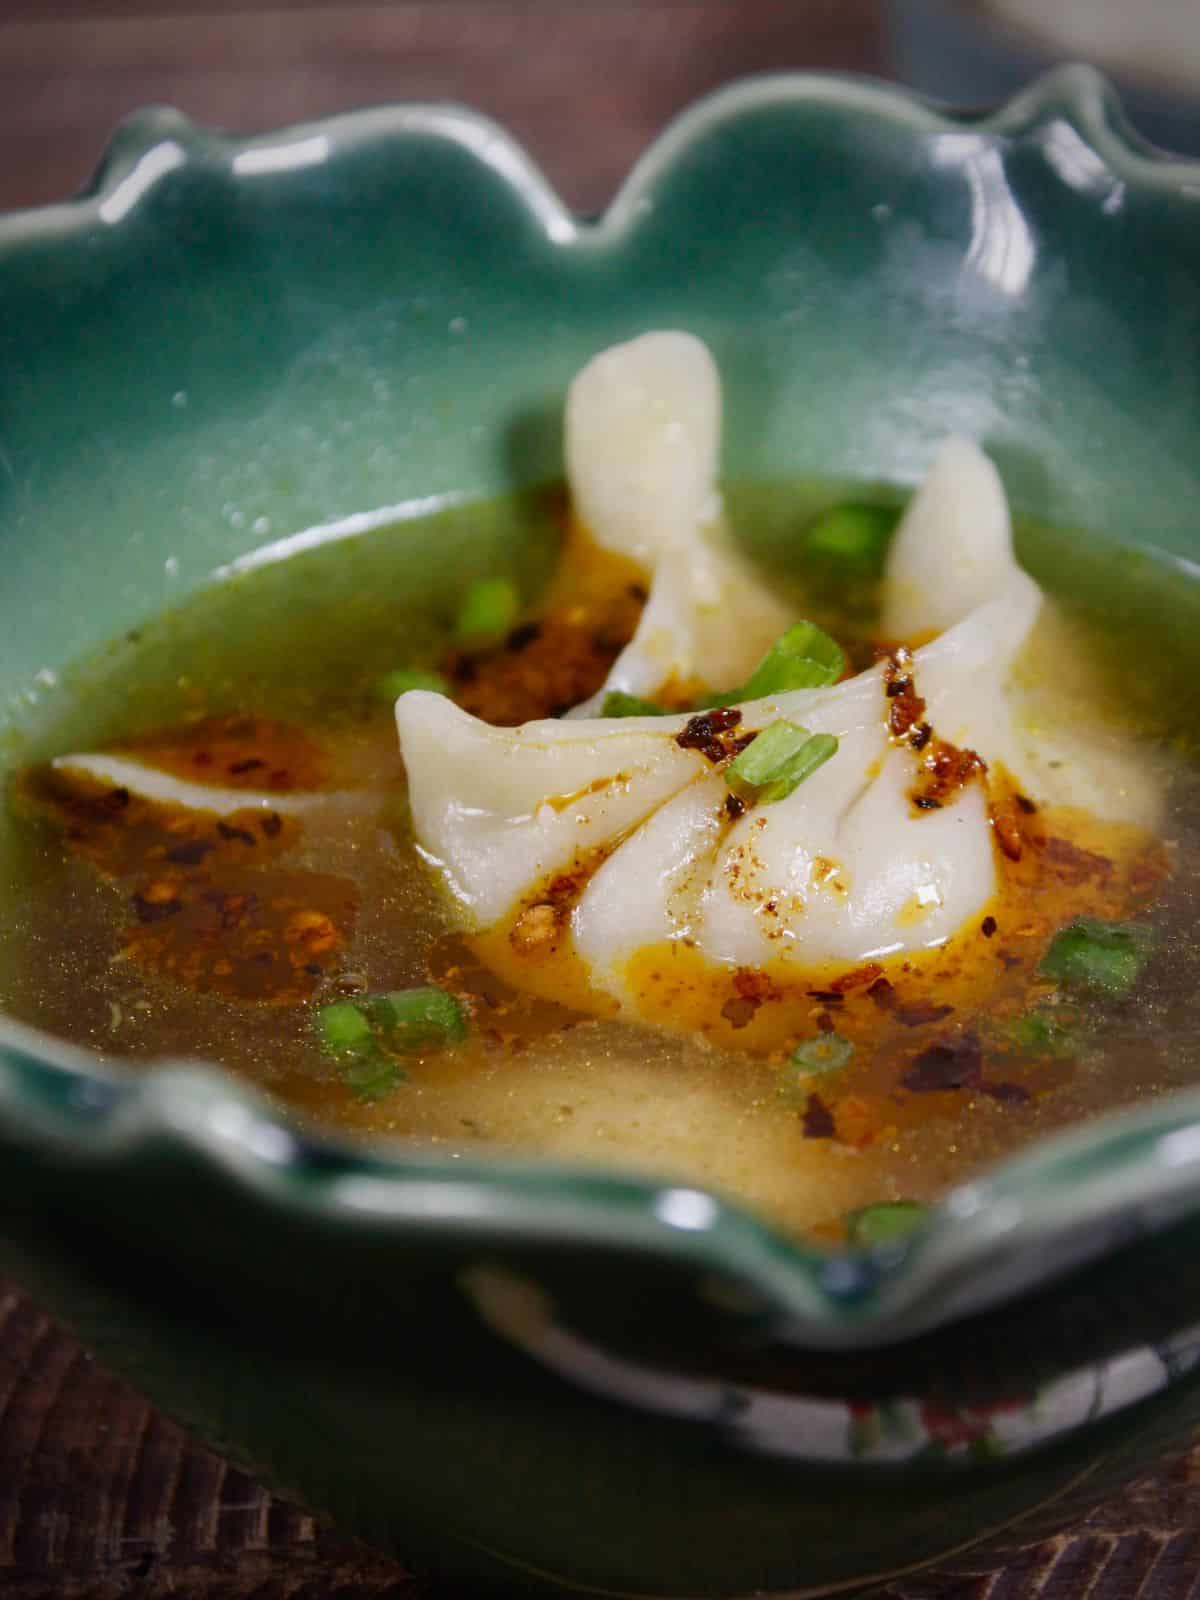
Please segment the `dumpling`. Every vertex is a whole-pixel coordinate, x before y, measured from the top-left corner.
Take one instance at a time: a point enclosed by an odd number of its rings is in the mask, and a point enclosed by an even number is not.
[[[1132,823],[1152,830],[1159,822],[1165,777],[1160,761],[1149,747],[1107,721],[1093,691],[1087,669],[1088,647],[1052,602],[1043,601],[1036,629],[1015,661],[1006,689],[1004,726],[991,729],[988,760],[1001,763],[1028,792],[1048,804],[1078,807],[1105,821]],[[885,575],[881,627],[884,638],[912,643],[941,632],[1017,581],[1032,582],[1016,565],[1010,511],[998,472],[976,444],[956,437],[942,445],[921,488],[915,494],[893,538]]]
[[[948,629],[983,602],[995,596],[1016,570],[1010,512],[1000,477],[991,461],[971,440],[955,437],[942,444],[921,487],[915,493],[896,531],[888,555],[880,623],[883,638],[910,643]]]
[[[107,788],[120,789],[154,804],[224,816],[247,810],[259,810],[290,814],[347,798],[342,791],[315,791],[283,792],[225,787],[183,779],[168,770],[124,755],[105,752],[78,752],[56,757],[50,765],[71,780],[80,778]]]
[[[767,969],[785,979],[942,945],[985,909],[997,890],[997,847],[987,773],[1009,772],[1038,801],[1046,796],[1012,676],[1044,605],[1041,590],[1015,563],[1006,503],[995,471],[974,445],[950,441],[897,532],[885,579],[885,613],[896,636],[933,638],[839,684],[761,699],[710,715],[536,722],[515,729],[490,728],[441,697],[417,692],[400,697],[396,711],[417,840],[467,920],[478,930],[510,926],[512,942],[535,953],[539,940],[568,941],[594,989],[631,1015],[642,1006],[632,964],[639,950],[681,944],[724,969]],[[736,741],[781,721],[836,739],[836,753],[791,792],[770,804],[733,805],[725,770]],[[1106,794],[1110,814],[1142,822],[1158,802],[1150,779],[1137,791]],[[1087,749],[1074,776],[1054,770],[1055,786],[1070,795],[1107,771],[1108,755]]]
[[[784,966],[808,970],[941,943],[996,891],[987,796],[981,782],[967,783],[935,810],[918,811],[907,800],[920,781],[921,753],[892,740],[884,665],[831,688],[799,691],[739,707],[738,734],[784,719],[839,740],[835,756],[785,799],[732,816],[724,779],[704,752],[679,745],[688,717],[533,723],[517,729],[496,729],[471,718],[442,697],[414,692],[400,699],[397,716],[417,837],[427,860],[441,872],[457,903],[480,929],[504,921],[558,876],[584,871],[586,880],[570,912],[571,937],[595,984],[624,1000],[623,966],[637,949],[665,940],[688,940],[712,961],[743,967]],[[986,747],[988,730],[1002,718],[998,681],[1032,624],[1040,597],[1032,583],[990,603],[912,658],[908,669],[926,701],[926,718],[951,741]]]
[[[569,389],[565,418],[565,449],[568,480],[576,515],[597,543],[636,562],[650,580],[650,595],[635,635],[614,664],[602,689],[573,714],[586,716],[599,708],[607,691],[620,690],[649,699],[671,686],[684,689],[699,682],[725,688],[743,682],[765,651],[795,616],[794,608],[776,596],[733,545],[724,522],[717,480],[721,422],[720,379],[704,343],[688,333],[660,330],[601,352],[580,371]]]

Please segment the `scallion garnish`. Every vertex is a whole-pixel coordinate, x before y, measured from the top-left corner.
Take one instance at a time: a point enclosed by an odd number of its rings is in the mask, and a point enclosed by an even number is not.
[[[519,611],[519,599],[516,587],[509,578],[498,577],[478,581],[470,586],[463,599],[455,622],[455,632],[460,643],[477,644],[500,639],[511,630]]]
[[[434,985],[333,1002],[316,1012],[315,1027],[324,1051],[346,1063],[345,1080],[357,1098],[374,1099],[388,1092],[407,1077],[395,1057],[440,1050],[467,1037],[466,1011],[457,999]]]
[[[399,1084],[407,1080],[407,1074],[394,1059],[376,1049],[374,1054],[350,1066],[345,1075],[346,1083],[356,1098],[365,1101],[374,1101],[393,1091]]]
[[[1078,1029],[1069,1021],[1056,1017],[1050,1009],[1032,1008],[1006,1023],[1000,1028],[1000,1036],[1005,1043],[1020,1053],[1035,1056],[1062,1058],[1076,1054],[1081,1046]]]
[[[386,674],[377,681],[373,690],[374,697],[391,704],[404,693],[413,690],[422,690],[447,695],[451,694],[451,685],[441,674],[433,671],[414,668],[400,668]]]
[[[1123,999],[1129,994],[1153,952],[1155,937],[1153,930],[1140,924],[1112,922],[1080,916],[1055,934],[1039,966],[1040,975],[1065,985],[1111,999]]]
[[[805,533],[804,549],[807,560],[857,576],[874,575],[881,571],[889,542],[899,516],[899,509],[858,502],[847,502],[833,506],[817,516]]]
[[[371,1023],[377,1028],[386,1048],[404,1054],[412,1054],[461,1042],[467,1035],[465,1010],[456,998],[434,985],[375,995],[365,1002]]]
[[[864,1249],[895,1243],[908,1237],[921,1227],[928,1215],[928,1207],[919,1201],[906,1200],[893,1202],[882,1202],[866,1206],[850,1214],[846,1220],[848,1242],[855,1247]]]
[[[845,668],[845,656],[835,640],[812,622],[802,621],[792,626],[773,644],[744,685],[704,704],[725,706],[785,693],[797,689],[828,686],[838,680]]]
[[[371,1056],[376,1050],[376,1040],[368,1019],[358,1004],[350,999],[325,1005],[316,1013],[316,1027],[322,1047],[330,1054],[358,1057]]]
[[[835,1033],[825,1033],[804,1041],[796,1046],[791,1055],[789,1065],[805,1075],[823,1074],[835,1071],[846,1065],[854,1054],[855,1046],[851,1041]]]
[[[599,714],[605,718],[616,718],[668,715],[664,708],[654,703],[623,691],[616,690],[606,693]]]
[[[807,729],[782,718],[764,728],[725,770],[727,784],[741,797],[753,799],[762,805],[781,801],[830,758],[838,749],[837,737],[827,734],[811,734]]]

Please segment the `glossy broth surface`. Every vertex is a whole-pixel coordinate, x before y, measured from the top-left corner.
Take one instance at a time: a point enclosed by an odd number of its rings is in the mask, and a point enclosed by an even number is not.
[[[567,535],[561,491],[551,488],[248,567],[66,677],[62,706],[11,775],[0,843],[0,1008],[55,1034],[137,1062],[202,1055],[252,1079],[299,1117],[452,1152],[516,1148],[669,1175],[730,1192],[793,1231],[837,1238],[846,1214],[877,1201],[926,1198],[1036,1136],[1109,1108],[1200,1081],[1200,967],[1195,931],[1200,844],[1194,763],[1200,598],[1190,580],[1154,559],[1046,528],[1022,530],[1021,560],[1064,604],[1052,649],[1063,651],[1055,704],[1068,716],[1100,693],[1112,719],[1152,738],[1168,772],[1168,823],[1159,842],[1079,816],[1046,812],[1029,821],[1025,861],[1005,876],[992,929],[881,973],[842,974],[782,996],[721,989],[682,952],[643,952],[646,983],[662,986],[661,1029],[574,1008],[569,970],[530,984],[506,945],[463,936],[412,842],[392,711],[374,692],[381,674],[400,666],[438,667],[468,710],[504,723],[558,712],[597,688],[646,598],[636,573]],[[409,1056],[387,1092],[358,1091],[313,1028],[316,1009],[337,999],[436,982],[461,996],[470,1016],[468,1040],[453,1049]],[[1013,1043],[1012,1025],[1037,1001],[1058,1001],[1036,967],[1053,931],[1080,911],[1154,925],[1158,950],[1130,1000],[1061,1009],[1065,1035],[1049,1050]],[[867,659],[872,595],[805,566],[804,529],[837,486],[753,485],[730,490],[731,510],[751,549],[806,593],[804,610]],[[48,767],[46,757],[81,749],[123,749],[190,780],[318,798],[301,811],[179,812]],[[505,640],[483,651],[453,647],[446,635],[457,602],[471,581],[501,572],[514,579],[526,609]],[[787,1066],[792,1043],[825,1033],[853,1042],[854,1056],[834,1073],[804,1077]]]

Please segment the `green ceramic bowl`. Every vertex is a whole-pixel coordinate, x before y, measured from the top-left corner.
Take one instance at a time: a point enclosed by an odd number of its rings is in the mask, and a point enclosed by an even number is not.
[[[947,430],[976,434],[999,461],[1017,510],[1155,549],[1183,566],[1200,554],[1200,170],[1140,149],[1095,75],[1068,69],[984,120],[947,118],[898,90],[822,77],[770,77],[722,91],[680,119],[643,159],[603,220],[573,219],[504,132],[466,111],[389,107],[241,142],[152,111],[124,126],[86,196],[0,222],[0,701],[8,759],[34,752],[64,707],[63,669],[204,585],[263,543],[533,483],[561,469],[555,416],[568,377],[594,349],[657,325],[687,326],[712,343],[728,388],[727,470],[745,480],[809,476],[911,485]],[[393,1148],[354,1149],[299,1138],[250,1092],[195,1064],[134,1076],[0,1020],[0,1261],[151,1396],[238,1460],[420,1567],[655,1596],[842,1591],[990,1537],[1022,1537],[1186,1438],[1200,1412],[1200,1096],[1165,1100],[1042,1147],[951,1196],[909,1244],[864,1255],[808,1253],[706,1193],[525,1163],[443,1163]]]

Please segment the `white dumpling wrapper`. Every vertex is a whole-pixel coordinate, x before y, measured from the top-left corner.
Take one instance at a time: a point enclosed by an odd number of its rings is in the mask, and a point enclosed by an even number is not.
[[[988,760],[1001,762],[1029,794],[1043,803],[1079,807],[1105,821],[1134,823],[1153,831],[1161,819],[1165,777],[1160,758],[1143,742],[1108,724],[1095,697],[1066,692],[1063,663],[1080,654],[1079,641],[1069,633],[1052,604],[1047,603],[1007,686],[1008,722],[1005,740],[995,740]],[[912,499],[894,536],[887,562],[881,623],[885,638],[911,641],[943,631],[1011,583],[1020,570],[1014,551],[1011,518],[1002,483],[993,464],[975,443],[955,437],[941,445],[925,480]],[[937,722],[939,734],[960,743],[951,728]]]
[[[974,442],[957,436],[942,443],[924,481],[913,496],[897,528],[888,553],[880,628],[884,639],[903,642],[943,632],[996,594],[1016,569],[1009,505],[996,467]]]
[[[290,814],[329,804],[345,803],[355,798],[353,791],[295,791],[279,792],[227,787],[183,779],[168,771],[126,756],[104,752],[80,752],[59,756],[51,762],[53,768],[65,774],[73,774],[113,788],[123,788],[139,798],[153,803],[223,816],[254,809]]]
[[[418,842],[464,912],[481,929],[500,923],[558,873],[607,850],[571,912],[571,936],[595,984],[637,1012],[628,966],[636,951],[663,941],[689,940],[705,958],[723,966],[807,970],[940,945],[981,912],[996,891],[995,851],[984,784],[972,781],[939,810],[915,814],[908,802],[922,757],[890,736],[883,664],[835,686],[791,692],[741,706],[744,730],[760,729],[780,718],[838,737],[837,753],[786,798],[729,821],[724,778],[698,753],[675,743],[687,716],[535,722],[518,729],[490,728],[434,694],[402,695],[396,710]],[[1046,761],[1013,676],[1044,606],[1040,588],[1017,564],[1000,479],[975,445],[955,440],[943,451],[898,531],[885,574],[885,610],[903,636],[938,635],[912,652],[911,671],[936,735],[1008,769],[1037,801],[1074,801],[1112,779],[1092,809],[1104,817],[1145,822],[1160,800],[1152,779],[1117,791],[1115,774],[1130,752],[1066,729],[1050,747],[1061,752],[1080,744],[1079,756],[1042,782]]]
[[[650,596],[633,638],[618,657],[600,691],[573,714],[587,716],[598,709],[607,691],[620,690],[650,699],[669,682],[699,680],[724,689],[745,680],[778,635],[794,620],[794,609],[776,595],[734,546],[725,524],[717,482],[721,424],[720,380],[714,361],[702,341],[684,332],[658,331],[601,352],[582,369],[569,388],[565,418],[565,448],[568,483],[577,515],[597,543],[636,562],[650,580]]]
[[[633,1007],[623,971],[636,950],[663,939],[690,938],[707,958],[733,967],[791,963],[799,969],[940,944],[986,904],[995,890],[995,864],[984,789],[972,783],[939,812],[912,817],[905,796],[917,779],[918,753],[889,743],[883,667],[829,688],[802,690],[743,706],[744,726],[754,730],[783,717],[840,739],[836,755],[782,802],[753,809],[732,825],[723,811],[727,787],[702,754],[675,743],[687,716],[538,722],[514,729],[490,727],[440,696],[416,691],[400,697],[396,710],[417,840],[464,913],[481,929],[500,923],[551,877],[616,844],[586,885],[571,915],[575,946],[597,984]],[[1000,680],[1035,618],[1040,598],[1033,582],[1019,572],[1005,593],[914,656],[913,668],[933,721],[944,715],[959,740],[985,752],[991,731],[1007,737]]]

